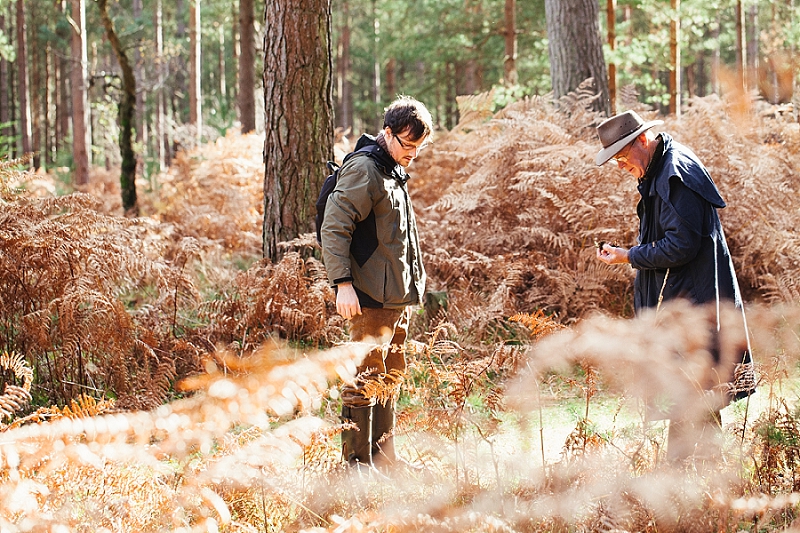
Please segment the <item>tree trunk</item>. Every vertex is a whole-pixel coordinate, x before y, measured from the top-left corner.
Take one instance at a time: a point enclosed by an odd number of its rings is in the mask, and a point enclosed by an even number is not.
[[[758,77],[759,61],[759,36],[758,11],[758,5],[755,2],[748,7],[746,18],[747,22],[746,26],[750,31],[745,30],[746,34],[746,47],[747,67],[748,71],[747,78],[750,84],[755,88]]]
[[[240,0],[240,9],[239,18],[241,47],[239,65],[239,97],[238,95],[240,120],[242,127],[242,133],[247,133],[255,131],[255,37],[254,4],[253,0]]]
[[[482,85],[481,80],[482,76],[480,63],[475,58],[471,58],[466,61],[465,68],[463,94],[472,95],[470,94],[475,94],[480,91]]]
[[[231,87],[231,100],[237,102],[237,111],[238,109],[238,90],[239,70],[240,42],[238,16],[237,8],[238,4],[238,0],[232,0],[231,5],[232,20],[235,21],[231,26],[231,41],[232,47],[231,54],[231,58],[233,65],[235,82]],[[239,117],[240,121],[241,123],[241,117]]]
[[[381,49],[380,40],[380,24],[378,16],[378,5],[377,0],[372,0],[372,22],[373,33],[372,37],[373,41],[372,47],[373,59],[373,77],[371,91],[372,100],[374,104],[374,123],[376,129],[381,129],[383,122],[383,114],[381,106],[381,74],[380,53]]]
[[[26,46],[32,37],[34,45],[29,47],[29,82],[31,133],[31,151],[35,154],[32,163],[34,168],[39,169],[42,164],[42,156],[47,153],[43,148],[43,141],[45,133],[46,116],[44,110],[42,95],[45,91],[43,91],[42,71],[42,67],[47,63],[46,47],[42,48],[36,45],[36,32],[31,36],[26,33]],[[37,5],[41,11],[41,4],[31,3],[28,7],[26,18],[27,22],[26,27],[38,28],[37,15]]]
[[[276,262],[280,257],[277,243],[293,239],[312,229],[314,203],[326,174],[324,161],[332,158],[333,131],[331,85],[332,66],[331,43],[331,0],[271,0],[266,2],[265,19],[263,84],[264,88],[265,128],[264,158],[265,164],[264,193],[263,256]]]
[[[14,158],[19,155],[19,150],[17,132],[17,107],[14,103],[18,101],[17,96],[16,71],[13,67],[13,64],[9,62],[8,77],[8,84],[9,118],[7,131],[9,136],[9,148],[11,157]],[[7,7],[9,8],[8,29],[8,35],[11,36],[15,35],[14,28],[15,13],[16,5],[12,3]]]
[[[456,98],[458,94],[457,88],[456,71],[456,65],[452,62],[447,62],[446,67],[447,80],[446,87],[447,95],[443,103],[445,122],[445,126],[448,130],[453,128],[458,123],[458,111]]]
[[[202,120],[201,63],[201,14],[200,10],[201,0],[191,0],[190,17],[190,73],[189,94],[190,106],[189,123],[195,126],[195,140],[199,146],[202,136]]]
[[[669,79],[670,100],[669,105],[669,113],[679,118],[681,113],[681,75],[680,34],[680,0],[671,0],[672,17],[670,23],[670,47],[671,67]]]
[[[8,92],[9,84],[9,66],[8,62],[4,57],[0,56],[0,149],[10,152],[8,145],[10,142],[10,132],[8,126],[10,119],[9,96]],[[0,11],[0,33],[5,34],[7,33],[5,14]]]
[[[75,169],[75,185],[86,185],[89,181],[89,175],[91,136],[89,110],[87,98],[87,75],[88,59],[86,37],[85,0],[71,0],[73,32],[71,40],[72,68],[71,82],[72,106],[73,155]]]
[[[20,132],[22,153],[26,154],[32,152],[32,135],[31,112],[29,96],[29,82],[28,65],[29,59],[27,55],[27,41],[26,34],[27,28],[23,0],[17,0],[16,9],[16,15],[17,21],[16,25],[17,39],[16,67],[18,74],[18,87],[20,118]]]
[[[137,174],[144,175],[144,159],[148,154],[148,142],[147,127],[145,117],[145,92],[137,89],[135,97],[135,122],[136,140],[142,151],[142,157],[137,159]],[[137,42],[133,52],[133,68],[137,87],[143,86],[144,74],[140,47]],[[141,25],[142,9],[142,0],[132,0],[133,16],[137,23]]]
[[[711,74],[712,94],[720,94],[721,51],[720,46],[720,38],[721,16],[719,12],[717,14],[717,23],[713,26],[712,35],[713,41],[715,45],[712,52],[711,65]]]
[[[352,82],[350,79],[352,65],[351,52],[350,4],[349,0],[343,0],[341,10],[342,26],[340,32],[340,37],[338,69],[338,78],[339,114],[338,121],[340,126],[346,131],[353,126],[353,103]]]
[[[186,78],[187,66],[186,64],[185,53],[179,53],[175,59],[176,67],[173,76],[175,85],[174,89],[169,93],[169,104],[174,121],[173,124],[181,124],[186,122],[187,115],[186,111],[185,100],[187,94],[190,89],[187,89]],[[186,35],[185,8],[184,0],[175,0],[175,14],[176,30],[175,37],[179,43],[183,43]],[[170,151],[172,151],[172,147],[170,142]]]
[[[54,160],[54,137],[53,135],[54,125],[51,121],[51,110],[56,96],[55,73],[55,66],[57,59],[50,41],[45,46],[44,76],[42,110],[42,147],[45,165],[49,167]]]
[[[747,62],[746,41],[745,32],[744,9],[742,0],[737,0],[735,10],[735,41],[736,63],[736,70],[739,80],[741,90],[746,92],[748,88],[747,71]]]
[[[397,94],[397,72],[396,74],[397,66],[397,60],[393,57],[389,57],[386,62],[385,75],[385,90],[386,94],[393,95]]]
[[[701,97],[706,96],[708,92],[707,58],[708,50],[703,50],[698,55],[697,61],[695,62],[694,89],[694,94]],[[704,34],[704,38],[708,40],[708,33],[707,30]]]
[[[219,86],[219,99],[220,105],[226,108],[228,107],[227,96],[226,64],[225,57],[226,53],[225,44],[225,30],[221,23],[218,27],[218,43],[219,47],[218,58]]]
[[[163,172],[166,168],[165,163],[166,162],[165,155],[168,149],[168,146],[165,133],[165,121],[164,117],[165,109],[164,89],[165,77],[163,59],[163,35],[162,0],[155,0],[154,24],[155,40],[155,65],[157,81],[157,86],[155,90],[155,118],[154,116],[156,154],[158,163],[159,172]]]
[[[55,149],[58,150],[64,147],[69,130],[70,110],[68,84],[68,76],[70,71],[69,56],[60,49],[56,51],[57,60],[55,65],[56,71],[56,76],[57,96],[55,108],[55,134],[56,138]],[[67,0],[61,0],[58,4],[59,15],[66,19],[68,17]],[[69,42],[71,34],[60,29],[58,32],[59,40],[65,43]]]
[[[505,11],[504,9],[505,21],[504,37],[505,45],[504,70],[504,85],[511,86],[518,84],[518,76],[516,67],[517,49],[516,10],[516,0],[505,0]]]
[[[595,0],[545,0],[545,7],[553,92],[556,100],[574,90],[588,78],[593,78],[599,98],[593,103],[593,108],[608,115],[610,111],[607,70],[603,54],[602,41],[600,37],[598,14],[600,10]]]
[[[118,37],[108,11],[107,0],[97,0],[106,35],[114,51],[122,72],[122,94],[118,114],[120,126],[119,143],[122,161],[120,179],[122,203],[126,216],[138,216],[138,205],[135,185],[136,167],[136,157],[132,145],[136,102],[136,82],[133,69]]]
[[[607,42],[612,53],[616,50],[616,0],[607,0],[606,4],[607,22]],[[616,115],[616,109],[617,90],[616,81],[616,64],[611,61],[608,65],[608,79],[610,115]]]
[[[787,69],[784,80],[787,90],[787,97],[789,101],[792,101],[795,87],[795,69],[790,67],[793,65],[800,65],[800,59],[797,55],[797,45],[793,40],[789,45],[788,56],[787,58],[789,67]],[[794,26],[798,21],[797,16],[798,18],[794,0],[787,0],[786,2],[789,8],[789,13],[791,13],[791,25]],[[796,104],[795,107],[795,116],[797,120],[800,124],[800,112],[799,114]]]

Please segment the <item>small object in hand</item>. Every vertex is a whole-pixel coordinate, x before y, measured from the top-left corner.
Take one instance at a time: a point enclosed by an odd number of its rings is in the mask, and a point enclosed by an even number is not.
[[[595,239],[594,243],[597,249],[598,249],[602,250],[603,246],[607,243],[604,241],[599,241]]]

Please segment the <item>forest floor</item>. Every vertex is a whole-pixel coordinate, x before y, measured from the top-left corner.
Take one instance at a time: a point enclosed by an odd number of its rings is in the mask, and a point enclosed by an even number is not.
[[[681,121],[669,120],[665,126],[706,160],[730,204],[723,215],[745,294],[754,350],[762,379],[758,393],[723,410],[724,464],[712,476],[693,463],[688,472],[657,469],[667,439],[664,422],[644,424],[634,389],[673,386],[674,375],[655,363],[658,342],[707,356],[694,329],[708,318],[699,310],[667,307],[665,324],[630,316],[630,272],[596,265],[593,239],[635,239],[635,186],[624,173],[592,165],[597,146],[590,124],[597,118],[584,110],[561,114],[540,101],[521,102],[495,114],[480,111],[450,132],[442,132],[410,170],[432,290],[446,295],[447,313],[414,315],[413,332],[421,348],[408,356],[412,371],[404,384],[397,437],[400,453],[425,465],[427,474],[400,480],[355,479],[340,460],[338,387],[361,355],[359,347],[342,344],[343,323],[330,308],[331,293],[320,273],[312,240],[300,239],[279,265],[266,265],[260,257],[263,198],[262,136],[231,133],[196,150],[179,153],[168,172],[138,182],[141,216],[129,245],[157,255],[156,274],[191,250],[195,260],[167,283],[110,289],[129,315],[116,329],[140,331],[138,349],[147,341],[155,362],[174,356],[164,405],[145,404],[140,388],[118,399],[117,407],[101,402],[73,409],[86,417],[49,413],[49,422],[10,429],[1,445],[0,530],[144,531],[660,531],[777,531],[795,519],[800,489],[793,480],[800,469],[798,398],[798,251],[800,127],[790,121],[759,115],[744,123],[723,103],[712,99],[695,101]],[[97,200],[96,211],[111,218],[121,215],[117,171],[95,168],[85,192]],[[29,179],[27,196],[45,199],[70,190],[57,172]],[[136,375],[156,377],[164,383],[146,356]],[[626,380],[632,371],[649,376],[642,384]],[[37,227],[64,214],[58,205]],[[526,328],[508,317],[527,314]],[[348,140],[339,140],[338,154],[347,152]]]

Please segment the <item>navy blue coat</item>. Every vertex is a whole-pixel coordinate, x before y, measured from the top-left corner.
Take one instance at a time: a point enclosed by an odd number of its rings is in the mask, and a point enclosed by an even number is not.
[[[677,297],[684,297],[698,304],[716,300],[718,286],[720,297],[741,303],[738,286],[717,210],[726,205],[706,169],[691,150],[674,141],[668,134],[661,133],[661,141],[648,170],[638,187],[641,198],[636,209],[640,220],[639,245],[632,248],[629,253],[630,264],[637,270],[635,285],[635,308],[638,312],[643,308],[656,307],[667,269],[671,269],[663,293],[663,299],[667,300]]]
[[[638,188],[641,198],[636,209],[640,220],[639,245],[629,249],[630,264],[637,270],[634,289],[634,303],[637,314],[643,309],[656,307],[663,289],[663,301],[683,297],[697,304],[712,302],[733,301],[738,308],[742,306],[740,291],[731,258],[717,210],[726,205],[705,167],[691,150],[675,141],[667,133],[661,133],[659,146]],[[751,363],[749,348],[740,362]]]

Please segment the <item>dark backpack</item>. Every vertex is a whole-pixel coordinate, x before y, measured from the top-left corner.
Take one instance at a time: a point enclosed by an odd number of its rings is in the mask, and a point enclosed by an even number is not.
[[[326,164],[330,173],[324,181],[318,198],[316,202],[316,212],[315,221],[317,242],[321,245],[321,228],[323,223],[326,205],[328,198],[334,189],[337,183],[339,170],[353,155],[360,152],[364,152],[371,156],[375,155],[380,148],[377,144],[369,144],[347,154],[344,158],[341,166],[333,161],[328,161]]]

